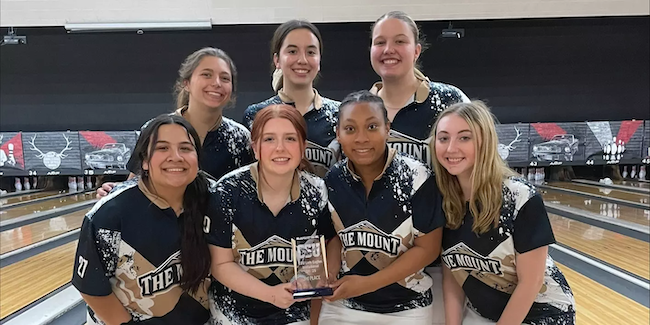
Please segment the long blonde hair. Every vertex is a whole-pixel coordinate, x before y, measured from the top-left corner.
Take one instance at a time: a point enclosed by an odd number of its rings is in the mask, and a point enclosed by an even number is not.
[[[455,229],[459,228],[466,213],[464,196],[457,177],[450,174],[436,158],[436,136],[439,120],[453,113],[462,118],[467,122],[474,137],[475,159],[471,177],[472,184],[469,205],[469,209],[474,219],[472,230],[478,234],[484,233],[498,225],[502,204],[502,189],[504,178],[515,174],[506,164],[498,154],[498,141],[494,117],[489,108],[481,101],[473,101],[469,103],[458,103],[449,107],[440,114],[432,130],[433,141],[430,142],[432,159],[437,183],[443,196],[443,206],[446,216],[448,228]]]

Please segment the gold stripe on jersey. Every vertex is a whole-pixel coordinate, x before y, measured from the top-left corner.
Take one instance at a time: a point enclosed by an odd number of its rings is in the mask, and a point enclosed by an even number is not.
[[[165,315],[174,309],[183,291],[179,285],[182,274],[180,259],[180,250],[173,254],[157,268],[126,242],[121,240],[118,254],[119,258],[114,278],[111,278],[113,292],[123,305],[140,316],[142,320],[150,318],[154,315]],[[193,298],[204,306],[208,307],[207,289],[210,281],[206,279]]]
[[[252,247],[243,236],[240,230],[233,224],[233,231],[234,235],[233,244],[233,254],[236,262],[246,271],[258,279],[265,279],[274,274],[285,283],[289,282],[294,275],[292,260],[291,243],[278,236],[274,235],[258,245]]]

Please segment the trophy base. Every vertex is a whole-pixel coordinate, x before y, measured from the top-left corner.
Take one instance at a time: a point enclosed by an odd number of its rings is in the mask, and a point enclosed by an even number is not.
[[[322,288],[318,288],[298,290],[294,291],[293,296],[294,299],[310,299],[333,295],[333,289],[329,287],[326,287]]]

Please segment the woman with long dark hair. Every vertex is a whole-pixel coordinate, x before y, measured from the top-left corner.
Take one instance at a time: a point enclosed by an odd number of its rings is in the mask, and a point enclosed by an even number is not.
[[[140,135],[133,154],[134,172],[138,177],[120,184],[108,195],[103,198],[87,213],[82,225],[74,266],[72,283],[81,293],[89,308],[88,324],[203,324],[210,318],[207,306],[207,278],[210,266],[210,257],[204,233],[204,216],[209,215],[209,179],[198,169],[201,155],[199,135],[184,118],[174,115],[162,115],[149,122]]]

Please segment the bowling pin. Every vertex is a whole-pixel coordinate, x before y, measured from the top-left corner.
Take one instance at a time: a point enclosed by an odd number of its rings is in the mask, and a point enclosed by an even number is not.
[[[645,166],[641,166],[639,171],[638,178],[641,180],[645,180],[646,173],[646,169]]]
[[[534,180],[534,168],[529,168],[528,171],[527,178],[529,182],[533,182]]]
[[[15,178],[15,185],[14,183],[16,191],[22,191],[22,184],[20,180],[20,178]]]
[[[632,166],[631,172],[630,174],[630,178],[634,178],[632,179],[636,178],[637,174],[636,173],[636,166]]]
[[[628,174],[628,166],[625,166],[624,165],[622,174],[623,178],[627,178]]]
[[[83,191],[84,189],[84,185],[83,176],[80,176],[76,178],[77,185],[77,189],[80,191]]]
[[[544,181],[545,179],[545,169],[543,166],[541,169],[541,180]]]
[[[70,192],[78,191],[77,190],[77,184],[75,178],[76,177],[69,177],[68,187]]]
[[[14,155],[14,144],[10,143],[9,145],[8,143],[8,164],[12,166],[15,166],[16,162]]]
[[[32,185],[33,185],[32,188],[36,189],[38,186],[38,177],[33,177],[32,180],[33,180]]]
[[[86,188],[89,189],[93,188],[91,178],[92,177],[88,176],[86,178]]]
[[[25,190],[29,190],[31,189],[31,185],[29,179],[29,177],[24,177],[24,183],[23,187]]]

